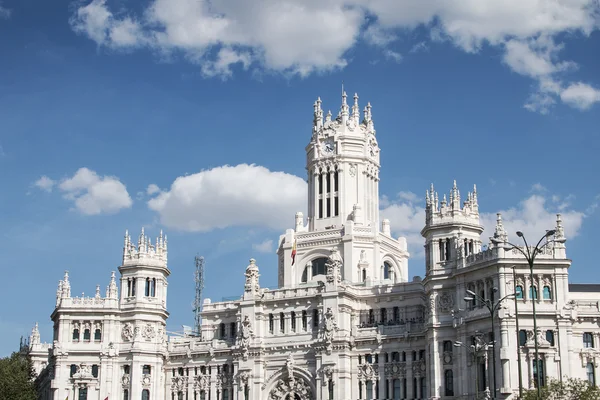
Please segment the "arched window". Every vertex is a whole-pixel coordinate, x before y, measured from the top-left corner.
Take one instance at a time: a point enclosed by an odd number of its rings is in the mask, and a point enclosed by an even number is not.
[[[551,330],[547,330],[546,333],[546,339],[550,344],[550,346],[554,346],[555,343],[554,338],[554,332]]]
[[[89,341],[91,336],[91,334],[90,329],[85,329],[84,332],[84,340]]]
[[[515,288],[516,296],[517,299],[523,299],[523,287],[521,285],[517,285]]]
[[[544,286],[543,289],[543,299],[545,300],[549,300],[553,297],[552,296],[551,290],[549,286]]]
[[[587,379],[590,385],[594,387],[596,386],[595,377],[595,367],[593,363],[592,362],[588,362],[586,366],[586,373]]]
[[[533,285],[531,287],[530,285],[529,298],[532,299],[537,300],[538,296],[538,294],[537,287]]]
[[[313,277],[317,275],[326,275],[327,271],[326,272],[326,267],[325,265],[328,260],[327,258],[323,257],[315,259],[311,262],[312,268],[312,275]]]
[[[444,376],[445,380],[444,382],[445,392],[445,396],[454,396],[453,383],[453,371],[449,369],[445,371]]]
[[[96,341],[100,341],[101,339],[101,331],[98,327],[96,330],[95,328],[94,336],[94,340]]]
[[[150,295],[150,290],[151,282],[150,278],[146,278],[145,287],[145,291],[144,295],[147,297],[151,296]]]
[[[392,265],[388,262],[386,260],[383,265],[383,279],[391,279],[391,278],[393,275],[393,269]]]
[[[307,283],[308,281],[308,266],[304,268],[301,278],[301,282],[303,283]]]
[[[150,393],[148,389],[144,389],[142,392],[141,400],[150,400]]]
[[[73,335],[72,337],[73,341],[79,341],[80,335],[79,329],[75,328],[73,331]]]
[[[453,349],[453,346],[452,341],[444,341],[443,344],[443,351],[445,352],[452,353]]]
[[[151,373],[151,366],[149,365],[143,365],[142,369],[142,373],[145,375],[150,375]]]
[[[156,295],[156,278],[153,278],[151,284],[151,288],[150,295],[151,297],[155,297]]]

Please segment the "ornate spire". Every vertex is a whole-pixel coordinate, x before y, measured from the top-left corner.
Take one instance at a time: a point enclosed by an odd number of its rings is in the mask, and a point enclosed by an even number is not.
[[[558,242],[565,241],[566,239],[565,240],[564,227],[563,229],[561,214],[557,214],[556,217],[556,225],[555,229],[554,240]]]
[[[257,294],[260,289],[259,280],[259,276],[260,276],[258,267],[255,259],[252,258],[249,260],[250,264],[246,267],[245,278],[245,292],[248,293]]]
[[[56,294],[56,306],[58,307],[59,304],[63,294],[63,282],[61,279],[58,283],[58,286]]]
[[[38,324],[36,321],[35,325],[32,330],[30,337],[30,346],[35,344],[39,344],[40,342],[40,336]]]
[[[503,224],[501,213],[497,213],[497,217],[495,230],[494,235],[494,239],[498,240],[502,242],[507,242],[508,240],[508,236]]]
[[[100,299],[101,298],[100,289],[100,285],[98,285],[96,286],[95,297],[96,299]]]
[[[353,99],[354,99],[354,103],[352,109],[352,117],[354,121],[355,121],[357,125],[359,122],[360,117],[359,114],[360,113],[358,101],[359,98],[357,93],[355,93]]]
[[[344,123],[348,120],[349,112],[349,107],[348,107],[346,99],[347,99],[347,95],[345,91],[342,91],[342,103],[341,107],[340,114],[342,121],[342,123]]]
[[[106,296],[107,298],[116,299],[118,298],[117,287],[116,280],[115,271],[112,271],[110,281],[108,287],[107,285]]]
[[[62,296],[63,298],[67,298],[71,296],[71,288],[69,280],[69,275],[68,271],[65,271],[65,272],[62,285]]]

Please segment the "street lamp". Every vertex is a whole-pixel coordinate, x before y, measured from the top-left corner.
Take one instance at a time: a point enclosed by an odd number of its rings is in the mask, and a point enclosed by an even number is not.
[[[517,231],[516,233],[518,237],[522,238],[525,245],[523,248],[506,241],[501,241],[494,238],[491,239],[493,243],[507,250],[511,250],[515,249],[523,255],[527,261],[529,266],[531,279],[531,283],[533,289],[533,269],[535,259],[545,246],[557,240],[547,241],[542,245],[542,241],[555,234],[556,230],[548,230],[540,239],[533,249],[530,248],[524,235],[521,231]],[[532,302],[532,307],[534,331],[535,361],[537,388],[537,395],[538,399],[541,399],[541,377],[539,359],[539,352],[537,332],[536,300],[539,298],[539,290],[535,290],[536,295]],[[530,292],[534,293],[532,288]]]
[[[491,327],[492,333],[494,340],[492,343],[496,343],[495,322],[495,316],[499,307],[504,300],[512,296],[516,296],[516,293],[511,293],[504,296],[494,303],[490,299],[486,299],[481,296],[470,290],[465,290],[469,296],[463,298],[466,302],[470,302],[477,299],[486,306],[490,313]],[[496,376],[496,352],[494,348],[492,353],[493,357],[492,364],[493,368],[493,394],[494,400],[497,396],[496,393],[497,389]],[[493,287],[492,290],[494,293],[498,291],[497,287]]]
[[[485,371],[488,371],[488,352],[490,348],[493,348],[493,344],[485,342],[482,338],[480,333],[476,333],[474,344],[467,346],[460,341],[456,341],[452,344],[456,347],[462,347],[467,350],[471,353],[475,361],[476,379],[475,381],[476,385],[476,399],[480,398],[479,397],[479,357],[483,355],[485,363]],[[489,379],[485,379],[486,386],[485,391],[485,398],[490,400]]]

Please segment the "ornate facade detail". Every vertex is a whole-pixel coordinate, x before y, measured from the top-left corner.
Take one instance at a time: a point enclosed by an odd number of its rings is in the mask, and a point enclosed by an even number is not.
[[[151,386],[151,375],[149,374],[143,374],[141,380],[142,386],[146,388]]]
[[[124,341],[130,341],[133,339],[134,335],[134,327],[131,323],[127,323],[123,326],[122,330],[121,335]]]
[[[130,375],[128,374],[123,374],[122,379],[121,377],[121,382],[123,389],[128,389],[130,385]]]
[[[365,364],[360,365],[358,371],[358,376],[359,380],[365,381],[370,380],[375,380],[379,378],[379,372],[377,368],[375,368],[373,364],[369,363],[365,363]]]
[[[148,341],[152,340],[156,335],[155,330],[153,326],[149,324],[146,324],[143,329],[141,334],[144,339]]]
[[[451,351],[444,351],[442,357],[444,366],[445,365],[452,365],[453,363],[453,352]]]
[[[259,270],[255,259],[250,259],[250,263],[246,269],[245,276],[245,289],[244,289],[246,293],[252,293],[257,294],[260,290],[259,279],[260,273],[259,275]]]
[[[279,379],[270,393],[268,399],[271,400],[286,400],[288,397],[294,399],[296,395],[302,400],[309,400],[313,399],[312,391],[308,383],[303,380],[305,379]]]
[[[418,377],[422,377],[426,375],[426,364],[424,359],[420,359],[422,360],[414,360],[412,363],[412,370],[413,376]]]
[[[448,313],[451,312],[454,306],[454,299],[452,293],[451,293],[447,291],[441,293],[438,299],[438,304],[440,312],[444,313]]]
[[[203,374],[201,374],[194,377],[194,389],[198,391],[203,390],[208,390],[210,386],[210,376]]]
[[[542,333],[541,329],[538,328],[537,333],[537,341],[539,346],[548,347],[550,346],[550,343],[546,339]],[[532,348],[535,346],[535,340],[533,331],[528,330],[527,333],[527,340],[525,346]]]
[[[253,333],[250,320],[247,314],[241,324],[241,328],[239,336],[239,344],[242,355],[244,360],[248,360],[248,353]]]
[[[249,385],[250,378],[250,374],[245,371],[241,371],[243,372],[238,373],[238,385],[239,391],[243,391],[246,385]]]
[[[188,377],[186,376],[176,376],[171,378],[171,390],[174,392],[184,391],[187,387],[188,383]]]
[[[406,362],[391,362],[386,364],[384,369],[386,378],[393,379],[398,379],[406,377]]]
[[[331,253],[326,263],[327,273],[326,278],[328,283],[339,284],[341,281],[341,272],[343,261],[339,253],[338,249],[335,247],[331,249]]]
[[[325,386],[328,384],[329,380],[333,380],[334,368],[331,366],[327,365],[327,366],[322,367],[322,385]]]
[[[327,354],[331,354],[332,349],[332,345],[335,331],[337,327],[334,314],[331,308],[327,308],[327,310],[324,316],[323,331],[323,338],[326,348]]]

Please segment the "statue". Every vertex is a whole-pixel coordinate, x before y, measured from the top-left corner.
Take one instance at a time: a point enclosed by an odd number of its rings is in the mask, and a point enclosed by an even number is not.
[[[343,263],[343,261],[339,253],[338,249],[334,247],[331,251],[331,253],[326,263],[327,273],[327,283],[341,283],[341,270]]]
[[[285,366],[287,371],[288,377],[290,384],[290,386],[293,386],[294,380],[294,375],[293,371],[294,367],[294,361],[293,357],[290,353],[286,361],[286,365]]]
[[[243,354],[244,360],[247,360],[247,355],[250,345],[251,338],[253,334],[253,331],[251,327],[251,323],[249,317],[246,315],[241,325],[240,340],[239,345],[241,349]]]

